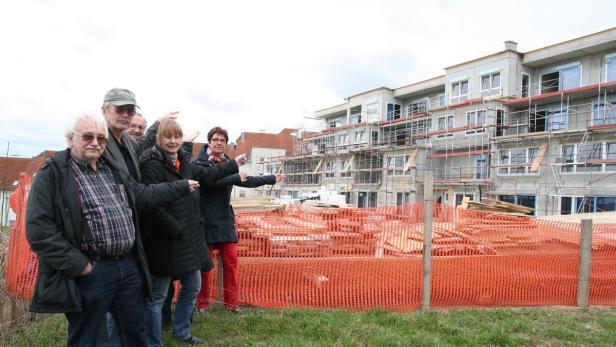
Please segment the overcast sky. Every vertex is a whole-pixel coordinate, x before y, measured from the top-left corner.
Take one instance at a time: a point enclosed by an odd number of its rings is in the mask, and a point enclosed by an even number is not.
[[[99,114],[104,92],[114,87],[128,88],[134,92],[143,113],[150,123],[166,111],[181,111],[178,118],[186,132],[201,130],[203,134],[216,125],[229,129],[231,141],[244,131],[278,132],[286,127],[316,126],[310,119],[314,111],[343,103],[345,97],[380,86],[394,88],[444,74],[444,67],[503,50],[505,40],[518,41],[518,51],[524,52],[616,26],[616,1],[333,1],[253,1],[88,1],[20,0],[2,2],[0,8],[0,155],[6,155],[8,142],[10,155],[33,156],[46,149],[62,149],[65,145],[61,133],[77,114],[87,112]]]

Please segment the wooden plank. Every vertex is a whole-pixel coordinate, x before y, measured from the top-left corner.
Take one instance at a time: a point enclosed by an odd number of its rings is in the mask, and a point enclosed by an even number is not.
[[[342,171],[343,172],[348,172],[348,171],[350,168],[355,158],[356,154],[353,154],[350,159],[349,161],[345,167]]]
[[[416,158],[416,156],[418,152],[418,148],[414,148],[411,152],[409,158],[409,159],[404,168],[403,171],[404,172],[410,169],[412,167],[410,166],[415,166]]]
[[[276,173],[276,174],[280,174],[284,171],[283,170],[285,162],[283,161]]]
[[[531,165],[530,170],[532,172],[536,172],[539,168],[541,161],[547,150],[548,146],[548,142],[546,141],[547,142],[543,142],[536,157],[534,159]]]
[[[321,158],[312,174],[314,175],[318,172],[321,167],[324,160],[324,158]]]

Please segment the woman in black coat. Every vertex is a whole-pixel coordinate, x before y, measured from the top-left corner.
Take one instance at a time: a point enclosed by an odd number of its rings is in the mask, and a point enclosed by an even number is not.
[[[180,340],[191,343],[200,343],[204,341],[190,334],[190,319],[201,284],[200,272],[209,270],[213,266],[200,224],[199,193],[195,192],[190,195],[176,200],[163,207],[149,211],[144,216],[142,231],[147,259],[152,276],[152,297],[147,301],[148,315],[148,346],[161,346],[161,309],[172,278],[179,278],[182,286],[179,294],[174,317],[172,334]],[[188,158],[180,149],[182,142],[182,129],[175,120],[164,120],[159,127],[157,137],[157,145],[143,153],[140,162],[143,183],[148,184],[173,181],[190,178],[205,184],[237,172],[239,166],[245,162],[245,156],[241,156],[235,161],[230,161],[223,166],[205,168],[189,163]]]
[[[253,188],[268,184],[275,184],[283,179],[284,175],[249,176],[234,174],[213,183],[209,183],[201,186],[201,216],[205,235],[210,253],[217,249],[222,258],[223,270],[223,300],[226,308],[237,312],[239,308],[239,289],[237,281],[237,254],[236,245],[238,239],[235,227],[235,217],[230,202],[231,193],[234,185]],[[228,139],[227,131],[217,126],[209,131],[207,137],[208,143],[202,150],[197,160],[193,163],[205,168],[210,168],[222,165],[230,160],[225,155]],[[202,288],[197,298],[197,307],[201,312],[209,307],[210,290],[209,285],[209,270],[203,270],[202,275]]]

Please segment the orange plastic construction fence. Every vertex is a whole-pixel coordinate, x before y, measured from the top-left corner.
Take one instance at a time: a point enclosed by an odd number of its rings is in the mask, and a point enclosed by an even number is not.
[[[362,209],[303,210],[297,207],[282,211],[236,213],[236,225],[240,240],[238,245],[240,298],[242,303],[262,307],[316,307],[358,310],[376,308],[400,311],[419,308],[421,297],[423,229],[423,204]],[[546,221],[524,216],[506,216],[492,213],[464,210],[455,211],[449,207],[435,205],[433,210],[432,307],[485,306],[576,305],[580,224]],[[616,299],[616,224],[593,225],[593,234],[590,303],[596,305],[615,305]],[[30,297],[37,265],[24,237],[23,216],[29,181],[23,180],[14,198],[21,201],[17,209],[18,219],[11,236],[9,263],[6,270],[7,290],[11,296]],[[214,287],[215,273],[209,286]]]

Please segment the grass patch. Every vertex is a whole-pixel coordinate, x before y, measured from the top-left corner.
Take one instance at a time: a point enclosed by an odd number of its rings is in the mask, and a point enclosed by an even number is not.
[[[446,311],[396,313],[377,310],[362,312],[350,312],[338,310],[286,309],[281,310],[259,309],[248,309],[240,315],[217,310],[202,316],[195,316],[192,331],[194,335],[205,338],[214,346],[536,346],[577,346],[586,345],[611,346],[616,345],[616,308],[598,308],[584,309],[551,307],[546,308],[498,309],[454,309]],[[66,346],[66,323],[63,315],[56,315],[36,322],[0,340],[1,346]],[[174,340],[167,331],[163,338],[166,346],[183,346]]]

